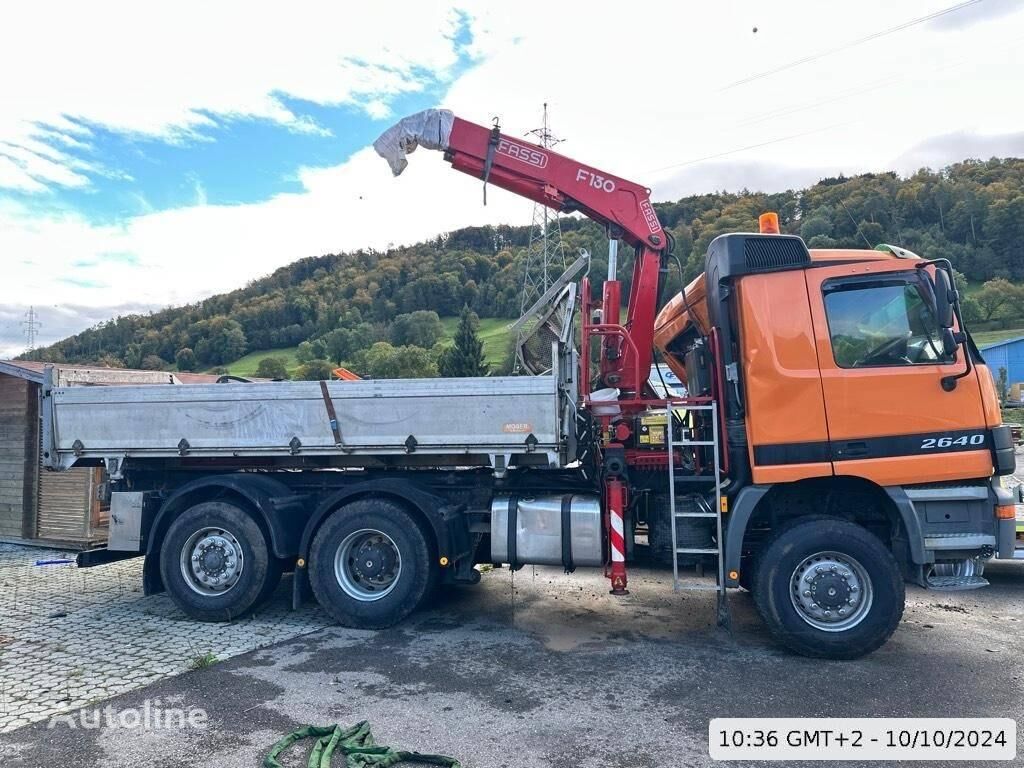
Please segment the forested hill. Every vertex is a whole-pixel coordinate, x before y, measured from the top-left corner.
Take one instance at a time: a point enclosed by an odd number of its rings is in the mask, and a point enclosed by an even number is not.
[[[394,338],[390,330],[398,316],[426,309],[450,317],[467,305],[482,318],[518,316],[522,263],[530,233],[527,227],[500,226],[461,229],[422,243],[385,252],[365,251],[300,259],[238,290],[189,305],[148,314],[119,317],[35,352],[33,356],[56,362],[94,362],[127,366],[207,368],[230,362],[249,351],[289,347],[330,336],[336,359],[347,359],[375,341]],[[675,238],[675,249],[689,278],[699,273],[707,244],[719,233],[755,229],[758,213],[778,210],[783,231],[801,234],[811,247],[863,247],[883,242],[902,245],[930,258],[946,257],[972,282],[1000,277],[1024,281],[1024,159],[961,162],[937,172],[923,170],[908,178],[886,173],[824,179],[808,189],[772,194],[744,192],[699,195],[655,205],[662,222]],[[605,271],[606,247],[600,229],[589,221],[567,218],[561,224],[569,261],[580,247],[588,247],[594,258],[591,277],[598,284]],[[631,264],[627,255],[619,272],[628,279]],[[673,269],[671,289],[678,289],[679,279]]]

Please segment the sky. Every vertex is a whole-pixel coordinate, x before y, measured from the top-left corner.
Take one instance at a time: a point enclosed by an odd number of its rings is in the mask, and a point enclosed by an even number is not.
[[[439,153],[419,150],[397,180],[369,145],[401,116],[438,105],[486,126],[498,116],[505,133],[522,136],[539,125],[545,101],[562,153],[651,187],[656,201],[721,190],[785,190],[841,173],[939,167],[969,157],[1024,156],[1024,0],[863,0],[848,4],[818,0],[618,3],[591,2],[333,3],[176,2],[163,4],[95,1],[9,4],[0,33],[0,357],[25,350],[24,315],[31,305],[39,317],[38,344],[49,343],[119,314],[150,311],[231,290],[302,257],[411,243],[466,225],[529,223],[531,203],[494,188],[484,208],[479,183],[451,171]]]

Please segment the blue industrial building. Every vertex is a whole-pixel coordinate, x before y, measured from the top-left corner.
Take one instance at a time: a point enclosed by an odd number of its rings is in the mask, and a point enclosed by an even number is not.
[[[1024,335],[981,347],[982,355],[990,369],[994,378],[998,381],[1000,368],[1005,368],[1007,372],[1007,382],[1008,386],[1019,383],[1024,383]]]

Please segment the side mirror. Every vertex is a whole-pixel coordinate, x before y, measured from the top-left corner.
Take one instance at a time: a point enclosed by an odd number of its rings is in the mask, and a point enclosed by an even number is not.
[[[950,327],[943,327],[941,333],[944,356],[953,358],[959,346],[955,335]]]
[[[940,326],[945,329],[952,329],[954,321],[954,305],[957,299],[956,292],[951,284],[949,275],[944,269],[936,267],[933,284],[935,296],[937,320]]]

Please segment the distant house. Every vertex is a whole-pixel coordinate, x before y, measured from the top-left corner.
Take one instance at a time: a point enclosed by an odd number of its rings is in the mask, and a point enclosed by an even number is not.
[[[60,473],[43,470],[41,462],[40,402],[44,363],[20,361],[0,361],[0,541],[48,545],[84,549],[104,544],[107,535],[108,511],[101,492],[106,479],[102,468],[77,468]],[[211,375],[65,366],[55,366],[55,382],[61,386],[100,386],[140,384],[162,385],[188,383],[213,383],[218,378]]]
[[[1024,383],[1024,335],[980,347],[983,356],[994,378],[998,381],[1001,368],[1006,368],[1008,388],[1016,384]],[[1020,387],[1015,391],[1020,392]]]

